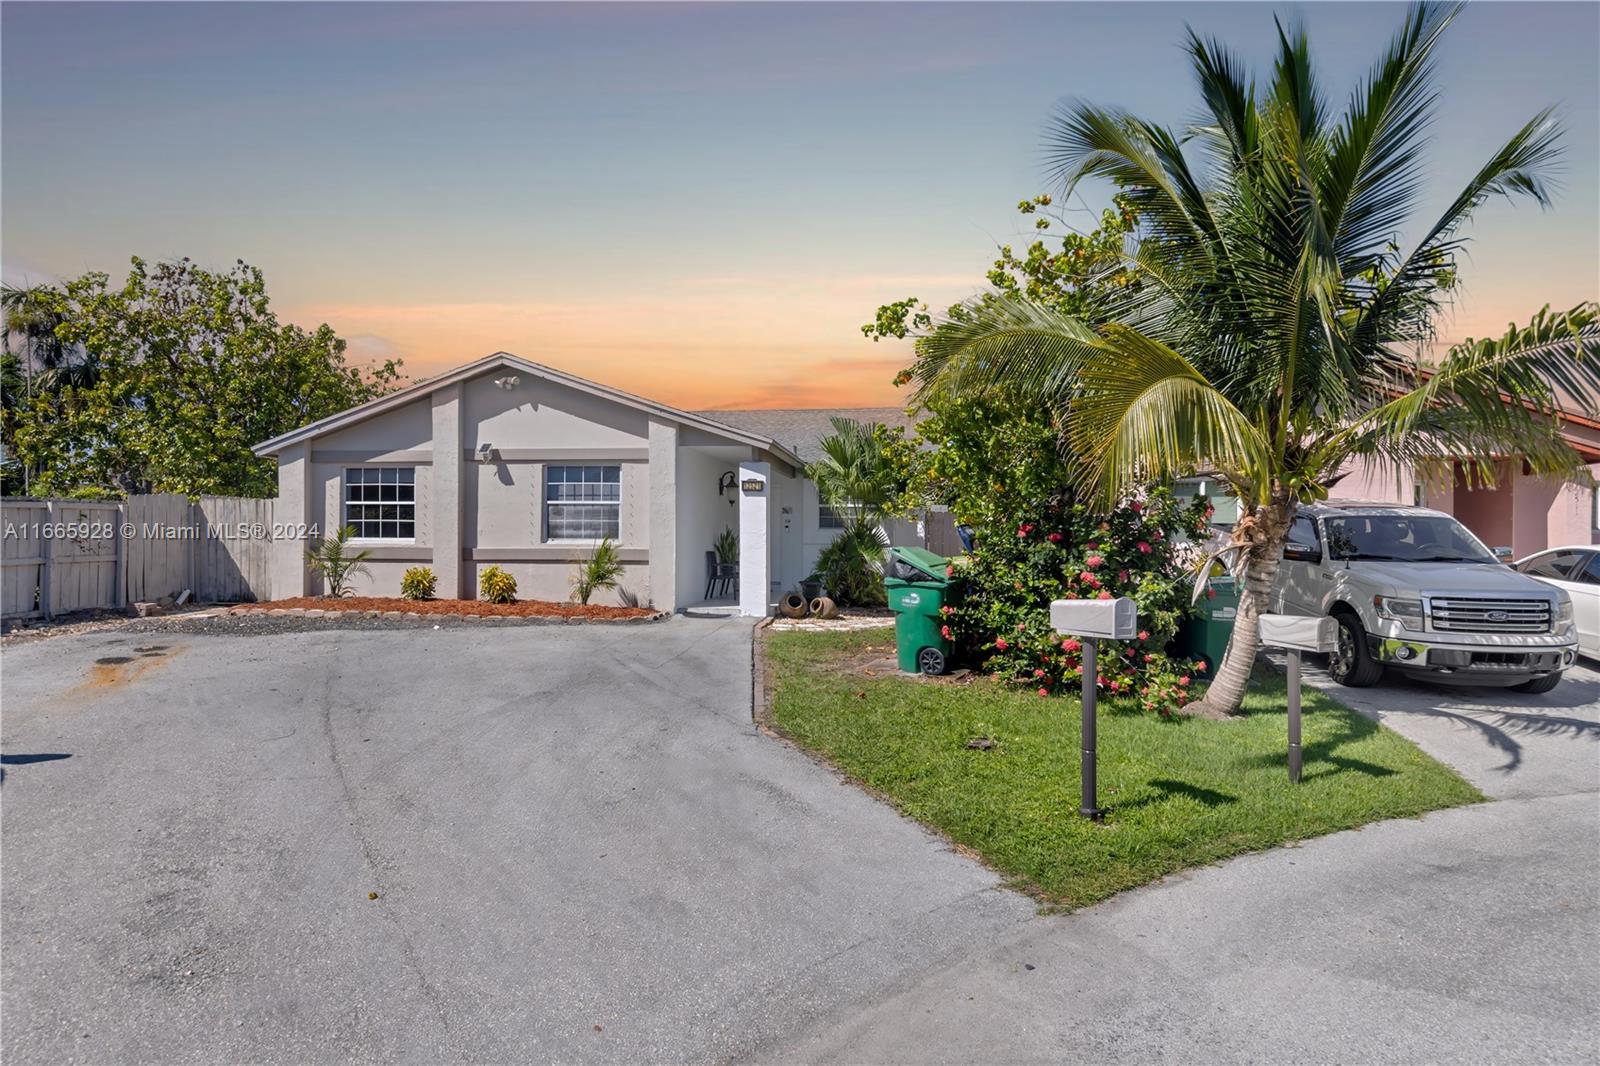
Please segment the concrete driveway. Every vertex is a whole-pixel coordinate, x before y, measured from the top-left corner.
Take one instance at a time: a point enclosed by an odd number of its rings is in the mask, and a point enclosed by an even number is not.
[[[907,821],[749,724],[749,629],[741,622],[679,619],[655,628],[336,632],[263,637],[87,636],[13,647],[4,652],[4,1056],[7,1061],[300,1061],[719,1060],[885,1062],[1593,1061],[1600,996],[1600,691],[1592,671],[1545,697],[1383,687],[1353,698],[1464,771],[1499,802],[1343,833],[1179,876],[1069,916],[1046,917]]]
[[[1035,908],[892,811],[751,726],[749,624],[676,619],[657,626],[304,633],[255,637],[100,634],[13,646],[4,652],[3,1058],[7,1062],[710,1061],[748,1055],[762,1044],[880,998],[904,981],[1031,919]]]

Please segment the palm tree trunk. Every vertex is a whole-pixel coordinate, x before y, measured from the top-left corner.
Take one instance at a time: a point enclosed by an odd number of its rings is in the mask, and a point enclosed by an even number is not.
[[[1225,719],[1237,715],[1248,687],[1259,647],[1259,617],[1270,612],[1270,597],[1280,566],[1292,513],[1288,500],[1276,500],[1241,519],[1233,533],[1234,542],[1247,546],[1243,588],[1229,645],[1202,699],[1186,704],[1179,713]]]

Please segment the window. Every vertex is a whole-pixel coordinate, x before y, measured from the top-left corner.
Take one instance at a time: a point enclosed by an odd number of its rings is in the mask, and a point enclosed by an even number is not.
[[[1284,549],[1284,559],[1311,562],[1321,562],[1322,556],[1321,544],[1315,521],[1312,517],[1301,515],[1293,520]]]
[[[1595,553],[1590,556],[1586,567],[1575,574],[1575,580],[1580,583],[1600,586],[1600,553]]]
[[[1455,519],[1444,516],[1380,513],[1325,518],[1324,524],[1331,559],[1417,562],[1494,563],[1498,561],[1492,552]]]
[[[620,466],[547,466],[545,476],[545,536],[547,540],[584,540],[617,539],[620,534]]]
[[[414,467],[382,467],[378,468],[346,468],[344,475],[344,523],[355,528],[355,537],[362,539],[384,539],[413,540],[415,535],[415,488]]]
[[[1575,573],[1585,560],[1586,553],[1576,550],[1564,550],[1543,553],[1525,561],[1518,569],[1522,572],[1534,576],[1558,580],[1572,580]]]
[[[829,529],[840,530],[845,528],[845,516],[828,504],[819,504],[818,513],[818,527],[825,530]]]

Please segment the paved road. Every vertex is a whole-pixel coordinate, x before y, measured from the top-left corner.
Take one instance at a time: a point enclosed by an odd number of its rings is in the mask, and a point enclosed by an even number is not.
[[[1497,802],[1342,833],[1191,873],[1065,917],[1032,921],[971,956],[937,967],[852,1018],[817,1026],[772,1053],[792,1061],[955,1062],[1596,1062],[1600,1034],[1600,672],[1581,666],[1552,694],[1533,696],[1496,689],[1442,689],[1396,680],[1368,690],[1331,689],[1337,697],[1392,726],[1462,772]]]
[[[750,644],[747,623],[677,619],[659,626],[324,633],[266,637],[88,635],[15,646],[4,651],[3,1057],[6,1062],[707,1061],[739,1056],[812,1020],[852,1008],[1033,918],[1034,908],[910,823],[789,748],[753,730],[749,710]]]
[[[828,1060],[833,1061],[1593,1061],[1600,993],[1600,689],[1568,686],[1544,697],[1381,687],[1359,697],[1503,801],[1367,828],[1193,872],[1066,917],[1040,917],[985,872],[749,724],[747,628],[740,622],[678,620],[651,629],[502,629],[236,637],[96,635],[16,646],[4,652],[4,1056],[6,1061]]]

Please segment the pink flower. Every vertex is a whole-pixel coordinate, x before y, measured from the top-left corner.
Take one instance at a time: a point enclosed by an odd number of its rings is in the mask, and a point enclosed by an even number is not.
[[[1102,590],[1098,595],[1098,599],[1106,600],[1113,598],[1111,592],[1107,590]]]
[[[1130,572],[1126,568],[1118,571],[1118,581],[1125,583],[1129,580]]]
[[[1062,542],[1063,538],[1062,534],[1058,532],[1053,532],[1048,535],[1047,539],[1052,543],[1056,543],[1058,544]]]
[[[1151,653],[1147,652],[1143,654],[1143,661],[1147,663],[1151,661],[1152,657]]]
[[[1035,670],[1033,676],[1036,678],[1042,678],[1046,676],[1046,671],[1041,668]]]
[[[1104,561],[1102,557],[1097,555],[1091,555],[1086,560],[1086,565],[1091,569],[1096,568],[1101,565]]]
[[[1065,651],[1072,653],[1078,652],[1081,648],[1081,644],[1078,640],[1071,638],[1067,638],[1061,642],[1061,648]]]
[[[1033,530],[1035,528],[1033,524],[1025,523],[1018,527],[1017,533],[1019,538],[1028,536]]]
[[[1143,505],[1137,501],[1130,504],[1130,508],[1135,514],[1141,513],[1143,509]]]
[[[1194,665],[1194,669],[1196,672],[1203,673],[1207,671],[1207,664],[1203,661],[1197,661]]]
[[[1003,652],[1007,650],[1009,646],[1008,642],[1002,638],[996,638],[995,645],[998,650]]]
[[[1186,675],[1184,676],[1180,676],[1177,682],[1179,686],[1187,687],[1190,682],[1190,678]]]
[[[1151,545],[1145,541],[1139,541],[1136,546],[1139,552],[1149,554],[1152,550]]]
[[[953,577],[955,573],[955,569],[953,565],[949,565],[946,569],[946,577]]]
[[[1140,630],[1137,635],[1137,639],[1140,641],[1147,641],[1150,637],[1150,633],[1145,630]]]
[[[1085,546],[1089,551],[1097,551],[1100,546],[1098,542],[1092,541]]]
[[[1041,687],[1037,690],[1040,697],[1046,697],[1050,694],[1046,687]]]
[[[947,616],[953,613],[953,609],[950,605],[945,605],[940,608],[940,614]]]
[[[1019,623],[1015,627],[1016,632],[1020,633],[1025,631],[1025,623]]]
[[[1216,595],[1215,589],[1208,587],[1206,591],[1207,597],[1209,599],[1214,599]]]
[[[947,640],[951,639],[951,631],[948,625],[946,625],[941,627],[940,631],[943,638]]]

